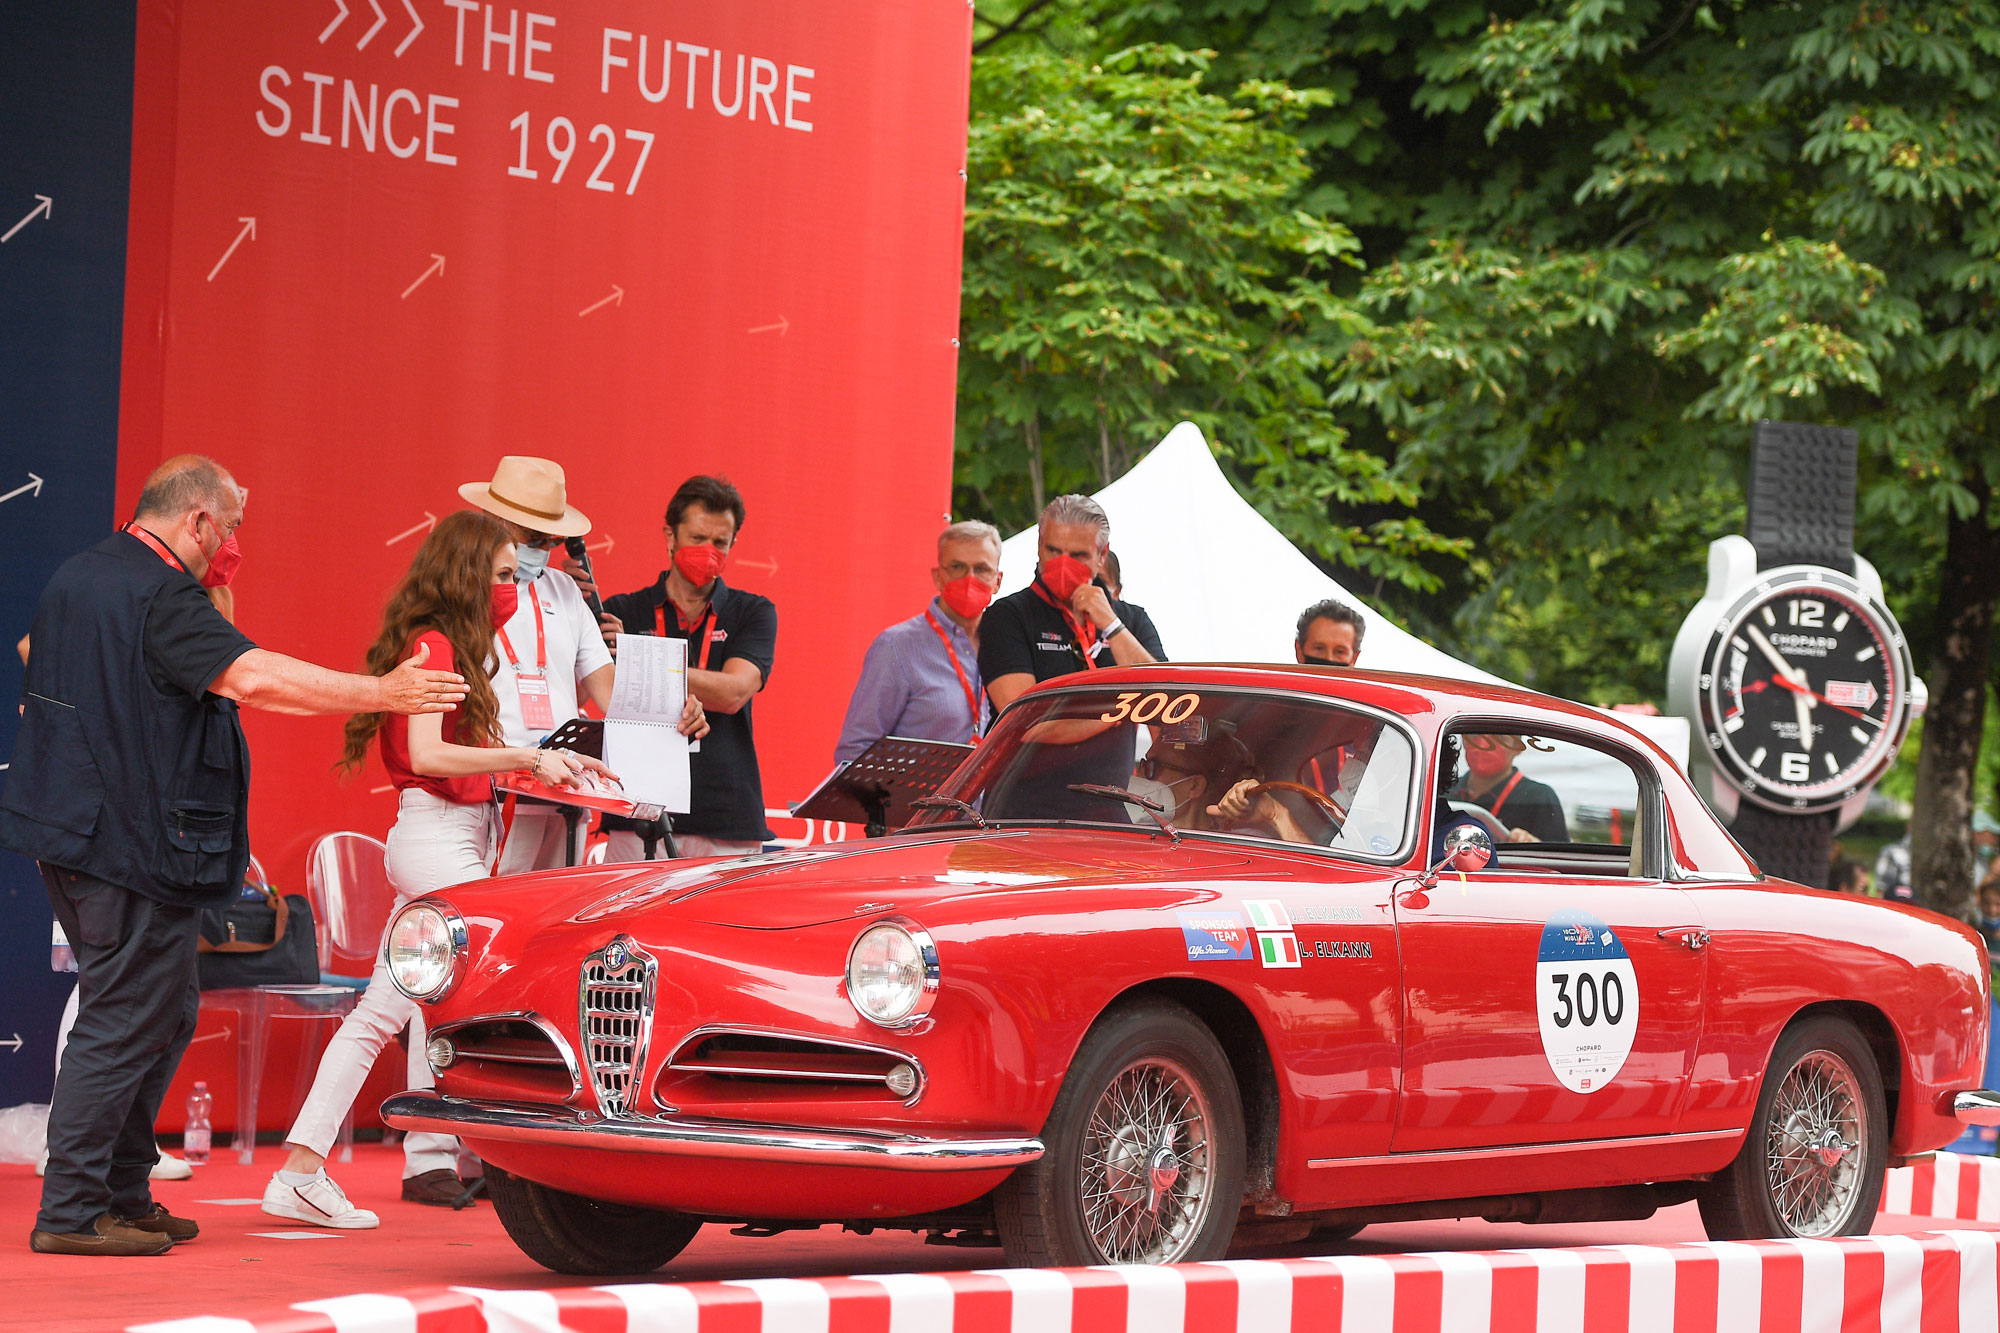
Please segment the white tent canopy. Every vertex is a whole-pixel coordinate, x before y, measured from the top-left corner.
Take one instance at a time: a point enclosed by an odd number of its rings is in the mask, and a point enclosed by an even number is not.
[[[1293,662],[1296,616],[1312,603],[1332,596],[1361,611],[1367,620],[1361,667],[1492,683],[1510,683],[1457,659],[1404,630],[1327,576],[1238,495],[1218,466],[1198,426],[1184,421],[1125,475],[1093,496],[1111,518],[1112,547],[1119,555],[1125,598],[1146,608],[1171,659],[1186,661]],[[1623,714],[1619,718],[1647,734],[1685,768],[1690,732],[1684,719]],[[1005,540],[1002,558],[1005,590],[1026,588],[1034,576],[1037,540],[1034,528]]]

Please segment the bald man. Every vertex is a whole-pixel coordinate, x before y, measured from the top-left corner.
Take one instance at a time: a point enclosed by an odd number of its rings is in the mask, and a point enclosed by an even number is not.
[[[197,1009],[196,954],[198,910],[236,897],[247,866],[248,755],[237,706],[300,714],[447,712],[467,694],[463,678],[407,661],[382,678],[338,673],[258,648],[220,614],[204,589],[226,586],[240,559],[236,541],[247,494],[222,467],[205,457],[187,455],[168,460],[147,480],[132,523],[61,565],[42,594],[31,629],[19,736],[0,790],[0,846],[36,860],[79,965],[81,1004],[57,1080],[49,1124],[49,1163],[30,1247],[37,1252],[113,1256],[156,1255],[199,1229],[153,1202],[147,1182],[156,1154],[152,1131],[162,1098],[194,1029]]]

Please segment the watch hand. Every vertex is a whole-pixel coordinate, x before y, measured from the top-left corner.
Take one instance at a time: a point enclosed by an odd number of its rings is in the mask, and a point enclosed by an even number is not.
[[[1745,631],[1749,638],[1776,667],[1781,677],[1787,680],[1797,680],[1802,678],[1803,673],[1789,663],[1775,648],[1760,630],[1755,625],[1745,625]]]
[[[1794,688],[1792,696],[1795,704],[1801,748],[1808,752],[1812,751],[1814,739],[1812,724],[1812,710],[1815,702],[1803,691]]]
[[[1774,682],[1781,688],[1800,694],[1808,696],[1817,703],[1822,703],[1829,707],[1860,720],[1868,722],[1878,727],[1882,725],[1880,720],[1859,710],[1833,703],[1824,695],[1812,690],[1801,684],[1780,678],[1774,678]],[[1750,692],[1746,685],[1743,692]],[[1760,689],[1763,682],[1758,682]]]

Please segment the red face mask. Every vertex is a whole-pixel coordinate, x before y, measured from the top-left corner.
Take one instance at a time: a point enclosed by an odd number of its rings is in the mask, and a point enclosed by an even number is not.
[[[674,566],[686,580],[698,588],[705,587],[718,577],[726,563],[727,555],[719,548],[711,544],[681,546],[673,553]]]
[[[519,588],[517,583],[511,580],[503,584],[491,585],[491,604],[490,611],[491,623],[496,629],[505,624],[513,617],[519,607]]]
[[[208,567],[200,582],[204,588],[226,587],[230,584],[242,561],[242,556],[233,533],[209,560]]]
[[[1043,558],[1038,575],[1046,587],[1059,601],[1067,603],[1080,588],[1092,582],[1092,572],[1083,562],[1067,555]]]
[[[953,613],[966,621],[979,618],[992,600],[995,590],[978,577],[969,574],[946,583],[940,593],[941,600]]]

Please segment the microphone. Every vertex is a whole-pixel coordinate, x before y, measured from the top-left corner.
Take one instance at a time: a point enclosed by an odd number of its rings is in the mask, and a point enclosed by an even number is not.
[[[565,539],[565,550],[570,557],[581,565],[584,573],[594,583],[594,577],[584,537],[580,536],[572,536]],[[593,592],[585,598],[593,614],[600,617],[604,614],[602,603],[598,596]]]

